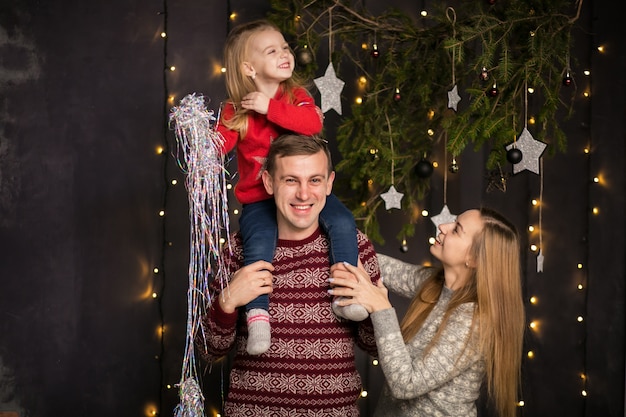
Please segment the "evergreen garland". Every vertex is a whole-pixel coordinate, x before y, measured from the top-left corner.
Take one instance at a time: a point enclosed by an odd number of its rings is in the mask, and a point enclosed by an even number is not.
[[[566,150],[566,138],[558,122],[571,115],[576,86],[575,81],[564,90],[564,78],[575,75],[570,66],[572,31],[579,16],[582,3],[563,0],[494,0],[456,1],[452,6],[434,1],[427,15],[413,18],[402,12],[391,9],[378,16],[371,15],[362,1],[316,0],[272,0],[269,18],[279,26],[294,48],[299,64],[298,73],[308,79],[316,78],[318,66],[325,68],[330,58],[340,79],[350,81],[364,75],[367,81],[362,104],[352,104],[349,112],[345,112],[337,129],[338,148],[342,155],[336,170],[350,180],[351,193],[345,193],[345,202],[353,211],[362,228],[372,240],[383,242],[376,215],[382,201],[379,196],[391,186],[391,158],[394,166],[393,180],[395,187],[404,194],[403,209],[410,215],[429,189],[429,179],[415,175],[415,164],[431,154],[435,145],[442,142],[451,157],[457,156],[470,144],[476,151],[486,146],[490,150],[485,169],[490,170],[507,163],[505,146],[513,142],[527,122],[527,87],[533,87],[532,106],[535,124],[530,128],[533,137],[548,144],[546,155]],[[448,108],[448,93],[456,84],[462,98],[456,111]],[[413,236],[414,226],[409,223],[398,236]],[[310,51],[315,59],[298,59],[303,51]],[[488,72],[487,82],[479,77],[483,68]],[[498,93],[493,96],[488,93],[495,83]],[[374,57],[374,43],[379,53]]]

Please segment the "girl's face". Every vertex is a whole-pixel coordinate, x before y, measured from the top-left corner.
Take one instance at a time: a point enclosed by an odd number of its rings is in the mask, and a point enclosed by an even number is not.
[[[441,261],[444,268],[448,267],[457,268],[459,267],[464,268],[470,266],[474,267],[473,261],[470,257],[470,249],[476,234],[483,230],[484,223],[478,210],[473,209],[464,212],[458,216],[455,222],[439,225],[440,232],[434,244],[429,248],[432,255]]]
[[[290,78],[293,72],[295,64],[294,56],[289,46],[281,33],[273,29],[267,29],[259,32],[251,37],[249,41],[248,56],[248,60],[243,63],[243,69],[247,76],[253,77],[256,83],[270,84],[275,83],[277,84]]]

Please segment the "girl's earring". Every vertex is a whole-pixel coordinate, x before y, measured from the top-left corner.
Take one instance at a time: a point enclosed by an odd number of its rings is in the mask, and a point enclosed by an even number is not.
[[[252,74],[251,78],[254,80],[255,80],[256,76],[256,74]]]

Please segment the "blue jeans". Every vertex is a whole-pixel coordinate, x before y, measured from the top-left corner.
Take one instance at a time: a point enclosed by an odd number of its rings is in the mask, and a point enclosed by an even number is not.
[[[248,265],[259,260],[264,260],[271,263],[273,259],[277,239],[276,206],[273,198],[254,203],[243,205],[239,225],[243,246],[244,265]],[[358,258],[358,248],[356,236],[356,224],[353,216],[349,209],[343,205],[335,195],[331,194],[327,198],[325,206],[321,212],[319,221],[322,229],[330,239],[330,265],[344,261],[356,266]],[[246,305],[246,311],[254,308],[269,309],[269,295],[261,295]]]

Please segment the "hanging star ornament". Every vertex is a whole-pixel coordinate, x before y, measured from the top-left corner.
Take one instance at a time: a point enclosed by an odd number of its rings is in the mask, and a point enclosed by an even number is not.
[[[439,226],[442,224],[450,223],[455,221],[457,216],[450,213],[449,209],[447,205],[444,205],[441,212],[437,215],[431,217],[431,221],[433,222],[437,229],[438,230],[439,230]]]
[[[527,129],[528,128],[524,128],[518,140],[506,146],[507,151],[508,150],[516,146],[522,153],[522,158],[520,162],[513,165],[513,173],[516,174],[524,170],[530,171],[536,174],[539,174],[539,159],[547,146],[548,145],[540,141],[535,140]]]
[[[395,187],[392,184],[389,189],[386,193],[381,194],[380,196],[385,202],[385,210],[389,210],[393,208],[401,209],[401,201],[404,194],[396,191]]]
[[[341,100],[340,96],[345,83],[345,82],[337,78],[331,61],[329,64],[323,77],[320,77],[313,80],[319,90],[321,95],[321,108],[323,113],[325,113],[331,109],[334,109],[340,116],[342,113]]]
[[[457,85],[455,84],[453,88],[448,93],[448,108],[451,108],[457,111],[457,107],[458,103],[462,100],[458,93]]]

